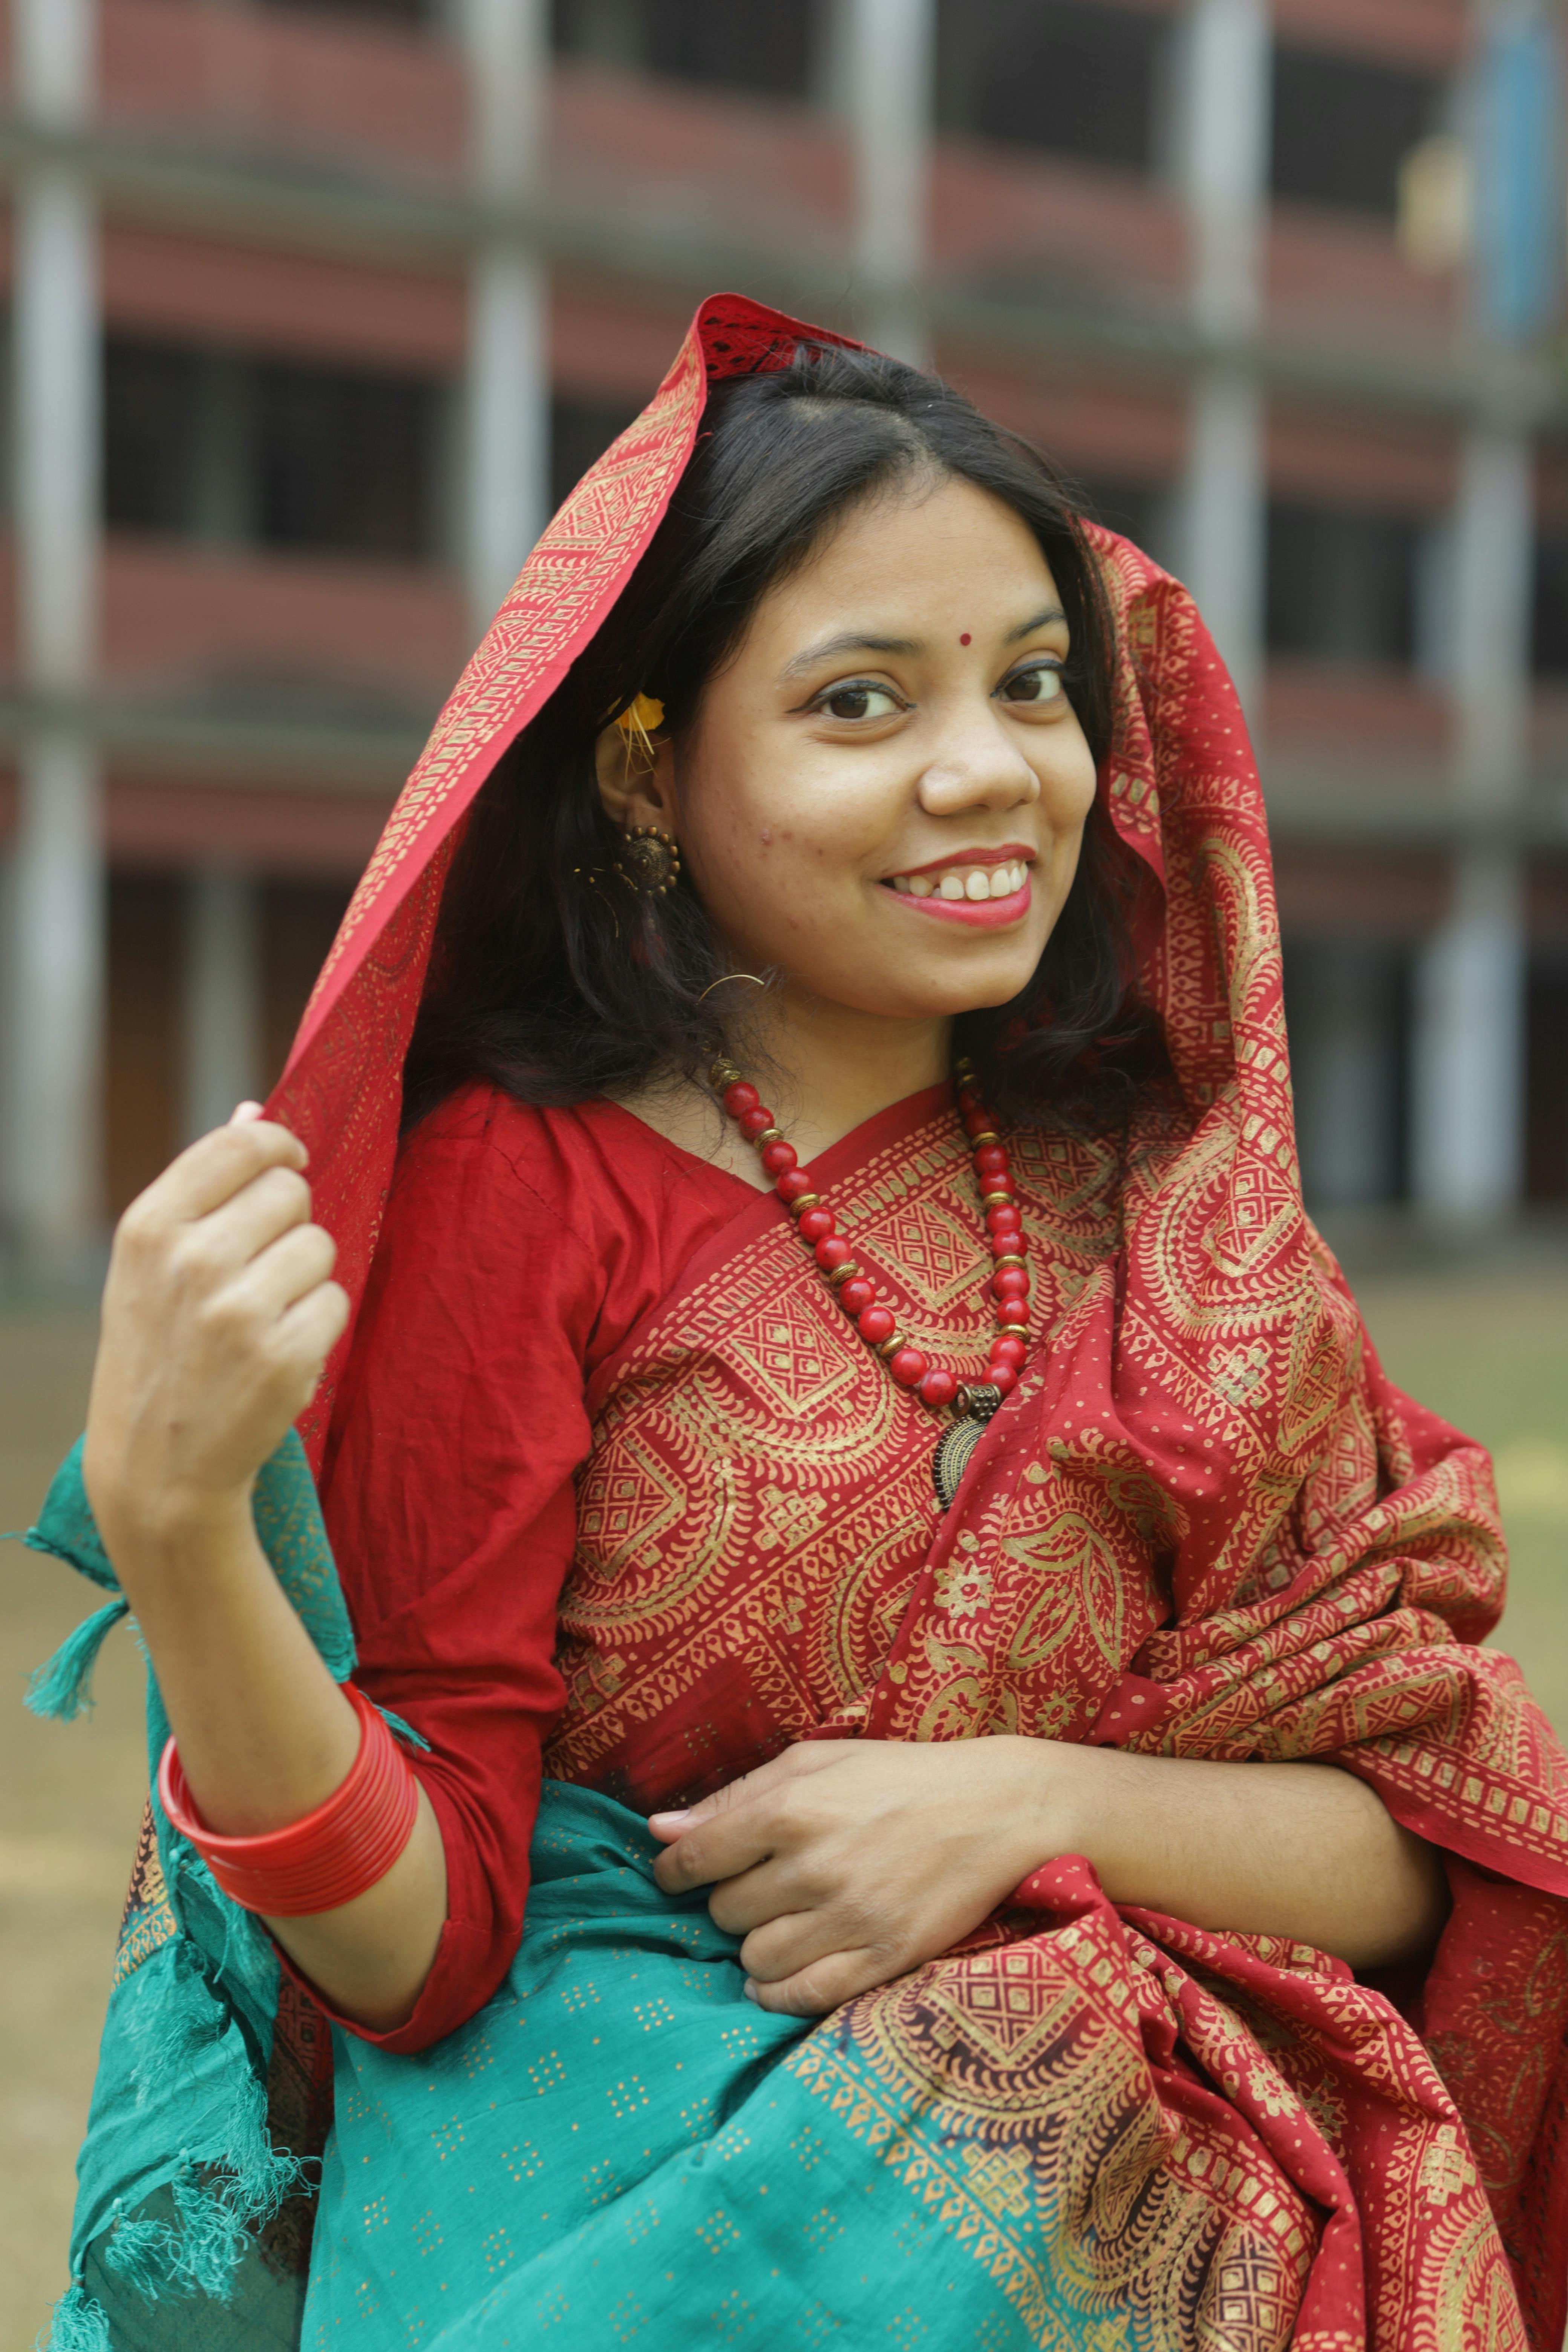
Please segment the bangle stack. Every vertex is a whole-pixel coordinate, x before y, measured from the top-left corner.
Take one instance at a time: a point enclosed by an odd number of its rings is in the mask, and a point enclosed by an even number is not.
[[[205,1825],[191,1801],[173,1737],[163,1750],[158,1775],[159,1800],[171,1824],[203,1856],[223,1893],[249,1911],[279,1917],[312,1915],[340,1907],[375,1884],[400,1856],[412,1833],[418,1808],[418,1781],[376,1707],[351,1684],[341,1686],[361,1718],[361,1740],[354,1762],[340,1787],[310,1813],[276,1832],[248,1837],[217,1836]]]

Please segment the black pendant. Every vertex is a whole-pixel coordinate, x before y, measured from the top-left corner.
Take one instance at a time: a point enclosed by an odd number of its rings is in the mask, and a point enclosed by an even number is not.
[[[932,1457],[932,1478],[937,1499],[943,1512],[951,1507],[983,1430],[1002,1403],[1002,1392],[990,1383],[973,1383],[964,1390],[964,1412],[951,1423],[939,1441]]]

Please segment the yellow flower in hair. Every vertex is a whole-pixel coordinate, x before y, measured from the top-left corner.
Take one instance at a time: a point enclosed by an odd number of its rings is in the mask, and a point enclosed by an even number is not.
[[[640,693],[615,722],[629,737],[646,737],[663,724],[664,707],[658,699]]]
[[[615,722],[624,735],[629,772],[634,746],[638,755],[638,764],[651,772],[657,761],[650,731],[663,724],[664,707],[658,699],[640,693]]]

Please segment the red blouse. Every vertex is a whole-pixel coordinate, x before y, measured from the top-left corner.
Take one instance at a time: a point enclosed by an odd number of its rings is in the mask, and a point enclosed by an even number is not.
[[[478,1084],[464,1088],[416,1130],[400,1154],[321,1477],[324,1514],[356,1633],[359,1686],[407,1720],[431,1745],[413,1759],[441,1825],[448,1882],[448,1915],[431,1972],[410,2020],[382,2035],[339,2018],[347,2029],[394,2052],[416,2052],[456,2029],[495,1992],[520,1942],[544,1744],[564,1696],[552,1660],[558,1601],[575,1541],[574,1472],[590,1449],[585,1380],[668,1291],[692,1254],[731,1219],[753,1188],[669,1143],[630,1114],[605,1101],[539,1111]]]

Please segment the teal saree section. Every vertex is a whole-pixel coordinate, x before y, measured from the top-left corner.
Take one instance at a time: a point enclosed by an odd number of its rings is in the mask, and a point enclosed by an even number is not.
[[[827,2099],[797,2056],[837,2027],[763,2013],[744,1998],[737,1940],[713,1926],[700,1895],[671,1899],[652,1880],[657,1847],[639,1817],[598,1794],[549,1782],[532,1852],[534,1877],[523,1941],[505,1986],[468,2026],[417,2058],[388,2056],[348,2036],[337,2037],[336,2126],[326,2154],[302,2352],[356,2344],[458,2352],[571,2344],[680,2352],[695,2342],[755,2346],[1018,2347],[1089,2342],[1073,2325],[1043,2337],[1026,2326],[953,2215],[906,2160],[878,2162],[858,2102]]]

